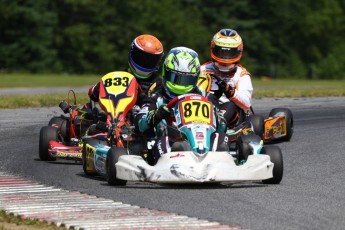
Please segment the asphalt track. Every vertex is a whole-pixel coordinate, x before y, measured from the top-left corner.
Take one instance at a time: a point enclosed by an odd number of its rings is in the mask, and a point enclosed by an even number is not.
[[[280,185],[264,185],[260,183],[230,184],[224,184],[217,186],[165,186],[148,183],[130,183],[125,187],[111,187],[101,178],[91,178],[85,177],[81,165],[65,161],[43,162],[38,159],[38,143],[39,131],[42,126],[47,124],[50,118],[61,113],[59,107],[43,108],[15,109],[0,110],[0,172],[9,173],[31,181],[72,191],[76,191],[145,208],[175,213],[248,229],[343,229],[345,225],[345,157],[345,98],[325,98],[258,99],[253,101],[254,108],[257,114],[267,115],[270,109],[276,107],[286,107],[291,109],[294,115],[295,125],[295,134],[290,142],[277,144],[282,148],[284,160],[284,176]]]

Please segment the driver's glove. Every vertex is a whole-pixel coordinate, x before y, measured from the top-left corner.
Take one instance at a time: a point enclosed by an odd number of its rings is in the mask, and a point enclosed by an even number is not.
[[[153,126],[157,125],[161,120],[166,119],[170,117],[172,113],[172,110],[165,105],[161,105],[158,109],[150,111],[149,112],[147,117],[147,121],[148,125]]]
[[[227,98],[231,98],[233,97],[235,93],[235,89],[224,81],[218,81],[217,84],[219,88],[217,92],[215,94],[219,99],[223,93],[225,94]]]

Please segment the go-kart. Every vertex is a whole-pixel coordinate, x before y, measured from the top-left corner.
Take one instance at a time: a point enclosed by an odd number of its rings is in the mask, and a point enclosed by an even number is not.
[[[105,123],[101,122],[96,125],[93,125],[96,132],[91,135],[87,135],[83,137],[82,158],[83,171],[88,176],[98,175],[99,176],[107,176],[106,165],[106,161],[108,152],[111,147],[114,146],[120,150],[118,151],[129,151],[138,153],[144,140],[141,135],[135,134],[132,122],[135,111],[135,104],[138,92],[138,84],[134,76],[127,72],[123,72],[115,72],[105,75],[100,82],[99,105],[106,114],[107,118]]]
[[[93,103],[88,103],[82,106],[76,106],[76,97],[74,91],[70,90],[68,93],[67,100],[60,103],[60,107],[68,116],[61,115],[51,118],[47,126],[42,127],[40,131],[39,142],[39,158],[44,161],[54,161],[58,158],[62,158],[77,161],[81,161],[81,138],[85,133],[88,127],[94,122],[93,109]],[[73,102],[69,95],[73,94]]]
[[[286,108],[272,108],[269,114],[265,119],[263,116],[255,114],[252,105],[249,110],[245,111],[240,108],[239,117],[236,123],[229,126],[229,132],[233,132],[231,131],[240,124],[247,120],[248,120],[252,123],[254,132],[262,138],[266,143],[271,142],[275,142],[290,141],[293,134],[293,126],[294,124],[293,119],[293,115],[290,109]],[[210,75],[218,81],[222,81],[221,77],[214,75]]]
[[[216,116],[213,104],[204,97],[196,94],[188,94],[177,97],[168,103],[168,107],[174,108],[174,115],[175,121],[170,130],[168,126],[168,136],[171,137],[169,131],[173,130],[176,142],[171,146],[171,150],[161,155],[156,164],[151,166],[139,154],[132,154],[125,148],[119,148],[115,146],[111,146],[106,155],[106,160],[105,165],[109,185],[124,185],[129,181],[145,181],[159,183],[215,183],[226,182],[259,181],[270,184],[279,184],[283,175],[283,162],[281,150],[278,146],[263,146],[263,142],[261,138],[253,133],[250,129],[243,125],[240,134],[236,134],[235,148],[231,149],[214,149],[211,145],[211,135],[216,131]]]

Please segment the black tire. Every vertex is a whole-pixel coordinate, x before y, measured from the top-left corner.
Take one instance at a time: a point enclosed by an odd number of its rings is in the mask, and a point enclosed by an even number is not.
[[[253,155],[254,153],[252,147],[250,147],[249,143],[257,143],[259,146],[259,144],[262,140],[261,137],[252,132],[251,133],[245,134],[244,133],[242,134],[238,137],[236,142],[237,156],[238,163],[240,163],[244,160],[245,161],[247,160],[249,155]]]
[[[49,126],[55,125],[59,127],[60,127],[64,120],[61,116],[57,117],[52,117],[49,122],[48,125]]]
[[[54,127],[56,126],[60,127],[58,129],[65,140],[68,139],[67,134],[67,125],[69,121],[67,118],[62,115],[58,117],[55,117],[51,118],[48,124],[50,126],[54,125]]]
[[[87,171],[87,165],[88,163],[86,157],[86,144],[92,145],[93,146],[97,144],[107,145],[107,141],[104,141],[91,138],[84,138],[83,140],[82,157],[82,165],[84,173],[88,176],[93,176],[98,174],[95,172],[93,172]]]
[[[263,141],[264,131],[264,118],[262,116],[258,115],[250,115],[249,118],[248,118],[252,125],[254,130],[253,130],[256,135],[258,135]]]
[[[250,154],[250,149],[249,145],[244,139],[242,135],[240,136],[239,136],[236,142],[237,148],[237,160],[239,164],[242,161],[246,161],[248,157]]]
[[[283,112],[285,115],[286,119],[286,123],[287,135],[284,137],[280,139],[283,141],[290,141],[294,131],[293,129],[294,123],[293,119],[293,115],[290,109],[286,108],[273,108],[269,114],[269,117],[273,117],[276,114],[280,112]]]
[[[109,185],[116,186],[125,186],[127,182],[126,180],[122,180],[117,178],[116,173],[116,167],[115,165],[118,161],[120,156],[125,155],[127,155],[127,150],[124,148],[119,148],[114,146],[110,148],[107,155],[106,165],[107,175],[107,181]]]
[[[281,181],[282,180],[284,167],[283,166],[283,158],[281,150],[278,146],[272,146],[274,145],[270,146],[264,146],[262,150],[262,153],[270,156],[270,159],[273,164],[274,162],[273,173],[273,177],[262,181],[265,184],[279,184]]]
[[[56,158],[49,155],[48,151],[49,145],[49,141],[54,140],[58,141],[58,130],[55,128],[51,126],[45,126],[40,129],[39,145],[39,158],[43,161],[55,161],[56,159]]]

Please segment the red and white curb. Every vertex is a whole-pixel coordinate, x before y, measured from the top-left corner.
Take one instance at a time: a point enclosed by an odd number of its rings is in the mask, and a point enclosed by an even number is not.
[[[0,210],[4,210],[5,212],[22,218],[43,221],[70,229],[240,229],[242,228],[226,225],[222,225],[218,223],[165,212],[148,209],[121,203],[109,199],[105,199],[94,196],[42,185],[25,180],[0,172]]]

